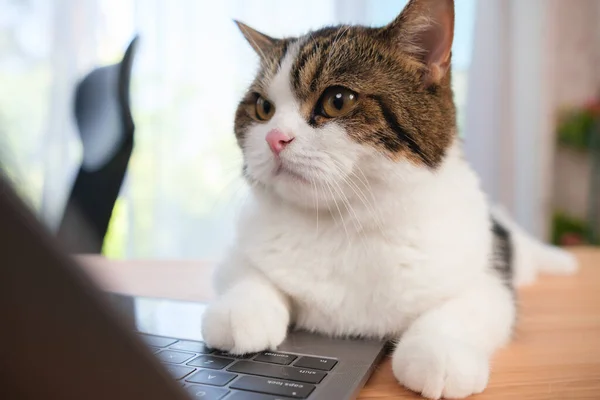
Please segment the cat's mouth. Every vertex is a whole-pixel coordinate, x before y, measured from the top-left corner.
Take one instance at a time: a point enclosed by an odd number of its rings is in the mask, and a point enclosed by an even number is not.
[[[306,177],[290,168],[282,163],[278,163],[275,169],[274,174],[275,176],[280,177],[290,178],[297,181],[304,183],[311,183]]]

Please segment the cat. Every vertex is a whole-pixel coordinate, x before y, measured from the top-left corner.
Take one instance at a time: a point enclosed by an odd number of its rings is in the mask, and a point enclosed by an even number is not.
[[[239,28],[260,58],[260,71],[236,110],[234,131],[244,158],[243,174],[251,189],[251,198],[241,214],[235,243],[215,273],[216,300],[209,305],[203,318],[202,333],[207,345],[239,355],[279,347],[290,326],[333,336],[358,336],[393,340],[397,343],[392,356],[392,371],[402,385],[429,398],[460,398],[483,391],[488,382],[490,355],[510,339],[516,316],[515,286],[533,281],[538,270],[568,274],[577,268],[574,258],[564,251],[539,243],[516,225],[503,210],[491,207],[480,188],[478,179],[463,157],[456,126],[456,115],[451,86],[451,53],[454,25],[454,4],[452,0],[411,0],[397,18],[383,28],[344,25],[324,28],[300,37],[275,39],[238,22]]]

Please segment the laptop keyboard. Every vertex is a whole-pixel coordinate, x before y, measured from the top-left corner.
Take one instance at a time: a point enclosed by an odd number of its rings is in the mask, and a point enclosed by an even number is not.
[[[214,400],[268,400],[307,399],[335,367],[337,363],[335,359],[270,351],[240,356],[235,356],[221,351],[210,349],[202,342],[175,339],[143,334],[139,334],[156,356],[164,365],[171,375],[183,385],[193,399]]]

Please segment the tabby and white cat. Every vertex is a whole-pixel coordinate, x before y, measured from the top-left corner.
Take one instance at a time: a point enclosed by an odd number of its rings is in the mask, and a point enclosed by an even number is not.
[[[510,339],[516,314],[514,286],[531,281],[540,269],[564,274],[577,268],[571,255],[534,241],[500,212],[492,211],[474,173],[463,157],[457,132],[450,72],[454,22],[453,0],[412,0],[395,20],[383,28],[352,26],[328,27],[297,38],[274,39],[238,23],[245,36],[261,59],[260,71],[239,106],[235,118],[235,135],[244,155],[244,175],[252,189],[252,198],[243,211],[234,248],[215,274],[218,297],[209,307],[203,319],[203,335],[209,346],[239,354],[278,348],[290,325],[330,335],[355,335],[398,340],[393,356],[393,372],[401,384],[430,398],[459,398],[483,391],[488,381],[490,355]]]

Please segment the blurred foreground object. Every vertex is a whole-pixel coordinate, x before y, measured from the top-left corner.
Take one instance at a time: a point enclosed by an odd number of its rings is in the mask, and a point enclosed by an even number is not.
[[[0,349],[0,400],[31,400],[35,399],[56,400],[130,400],[134,399],[155,400],[186,400],[185,393],[130,329],[130,321],[112,307],[105,295],[95,287],[94,283],[71,258],[62,252],[57,243],[27,206],[23,203],[0,171],[0,313],[2,320],[0,343],[7,344]]]

